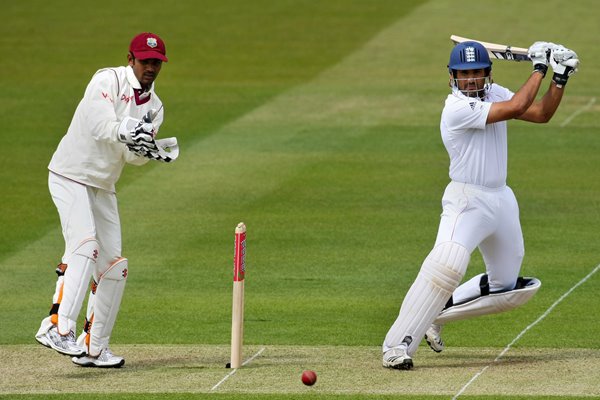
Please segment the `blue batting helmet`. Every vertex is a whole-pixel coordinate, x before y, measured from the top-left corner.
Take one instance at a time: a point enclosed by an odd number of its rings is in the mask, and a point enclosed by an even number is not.
[[[466,70],[491,68],[492,62],[491,62],[487,51],[482,44],[472,41],[467,41],[456,45],[451,52],[448,66],[450,74],[454,70]]]

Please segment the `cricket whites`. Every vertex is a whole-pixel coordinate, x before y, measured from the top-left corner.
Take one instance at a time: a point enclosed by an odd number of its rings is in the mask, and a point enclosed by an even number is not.
[[[240,368],[242,359],[243,331],[244,319],[244,289],[245,267],[246,245],[246,227],[244,223],[240,221],[235,230],[235,243],[234,260],[233,283],[232,325],[231,342],[231,357],[230,368]]]

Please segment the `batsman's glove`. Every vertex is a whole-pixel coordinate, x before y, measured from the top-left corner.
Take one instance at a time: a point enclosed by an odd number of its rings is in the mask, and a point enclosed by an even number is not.
[[[551,50],[554,44],[550,42],[539,41],[534,43],[530,46],[528,50],[528,54],[532,61],[534,67],[534,71],[540,72],[544,78],[548,68],[548,64]]]
[[[554,72],[552,80],[556,83],[557,87],[561,88],[565,86],[570,76],[578,71],[579,60],[575,52],[560,45],[555,45],[551,52],[550,59],[550,64]]]

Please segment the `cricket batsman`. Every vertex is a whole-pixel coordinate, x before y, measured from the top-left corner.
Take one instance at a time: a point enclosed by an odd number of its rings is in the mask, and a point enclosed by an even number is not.
[[[534,66],[522,87],[515,93],[492,81],[492,63],[485,48],[479,42],[458,43],[451,51],[448,66],[451,93],[447,96],[440,123],[441,137],[450,158],[449,176],[450,180],[442,199],[442,213],[435,245],[424,261],[414,282],[403,300],[398,316],[386,335],[383,345],[383,367],[408,370],[413,367],[413,356],[424,336],[433,351],[440,352],[445,348],[441,335],[442,326],[452,321],[510,310],[525,303],[541,286],[537,278],[520,278],[519,274],[524,253],[524,246],[517,201],[513,192],[507,184],[507,120],[517,119],[535,123],[546,123],[551,119],[560,103],[570,76],[577,71],[579,60],[575,52],[562,46],[547,42],[536,42],[527,50]],[[481,251],[487,272],[478,275],[459,285],[467,269],[471,253],[477,248]],[[548,70],[548,65],[553,69],[553,75],[546,93],[536,102],[536,97]]]

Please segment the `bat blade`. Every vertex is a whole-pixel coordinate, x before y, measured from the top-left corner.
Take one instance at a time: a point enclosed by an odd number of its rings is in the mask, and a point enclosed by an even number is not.
[[[528,49],[524,48],[501,44],[487,42],[463,37],[455,35],[451,35],[450,38],[454,44],[462,43],[468,41],[474,41],[483,45],[486,49],[490,57],[496,59],[516,61],[530,61],[528,54]]]

